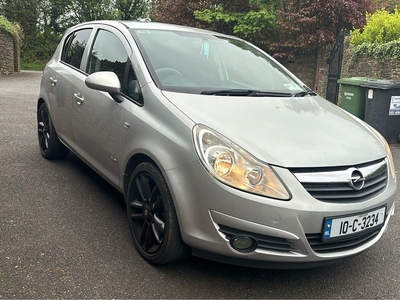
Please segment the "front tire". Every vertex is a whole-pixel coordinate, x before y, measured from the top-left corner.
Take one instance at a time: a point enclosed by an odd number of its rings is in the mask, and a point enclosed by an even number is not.
[[[47,159],[57,159],[66,157],[69,153],[69,149],[60,141],[55,130],[48,111],[46,104],[42,103],[39,108],[37,113],[38,133],[38,139],[40,151],[43,157]]]
[[[144,162],[137,166],[130,179],[127,196],[127,211],[129,223],[135,246],[141,255],[149,262],[153,264],[164,264],[184,258],[188,253],[188,248],[182,240],[172,198],[166,182],[158,168],[148,162]]]

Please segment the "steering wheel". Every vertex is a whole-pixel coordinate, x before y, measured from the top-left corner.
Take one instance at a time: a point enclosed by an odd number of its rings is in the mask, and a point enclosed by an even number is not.
[[[160,81],[162,81],[168,77],[171,76],[183,76],[179,71],[173,68],[167,67],[163,67],[165,68],[160,68],[156,70],[156,73]]]

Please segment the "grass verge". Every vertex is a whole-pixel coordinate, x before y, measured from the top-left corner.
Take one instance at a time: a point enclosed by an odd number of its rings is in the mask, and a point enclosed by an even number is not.
[[[21,70],[26,70],[41,71],[43,70],[46,64],[47,63],[37,61],[31,62],[27,62],[21,61]]]

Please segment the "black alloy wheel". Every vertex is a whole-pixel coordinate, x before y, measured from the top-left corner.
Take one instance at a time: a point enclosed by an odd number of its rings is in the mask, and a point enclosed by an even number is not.
[[[129,222],[135,245],[140,254],[148,261],[155,264],[165,264],[182,258],[187,255],[187,247],[183,242],[181,237],[178,223],[171,195],[164,179],[160,171],[151,163],[146,162],[139,165],[131,176],[127,198],[127,210]]]
[[[38,138],[39,146],[42,156],[47,159],[63,158],[67,156],[69,152],[68,148],[60,142],[51,120],[46,104],[42,103],[39,108],[37,113],[38,133]]]

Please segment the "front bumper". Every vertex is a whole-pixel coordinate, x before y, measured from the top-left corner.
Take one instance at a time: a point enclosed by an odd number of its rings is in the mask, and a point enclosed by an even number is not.
[[[246,193],[227,186],[216,180],[207,173],[198,161],[186,166],[166,172],[165,175],[173,196],[184,242],[193,249],[193,254],[215,260],[236,264],[258,267],[287,267],[292,268],[324,265],[353,256],[367,249],[380,239],[387,227],[391,216],[394,212],[395,206],[394,202],[396,190],[396,183],[389,177],[388,184],[385,190],[379,195],[367,201],[352,203],[329,203],[320,201],[312,197],[297,180],[289,170],[281,168],[273,167],[277,172],[292,194],[292,199],[288,201],[277,200]],[[321,235],[324,218],[362,213],[386,205],[386,218],[383,226],[373,232],[361,241],[350,246],[321,252],[312,246]],[[229,236],[233,235],[248,235],[260,241],[258,247],[252,251],[244,253],[236,250],[231,246]]]

